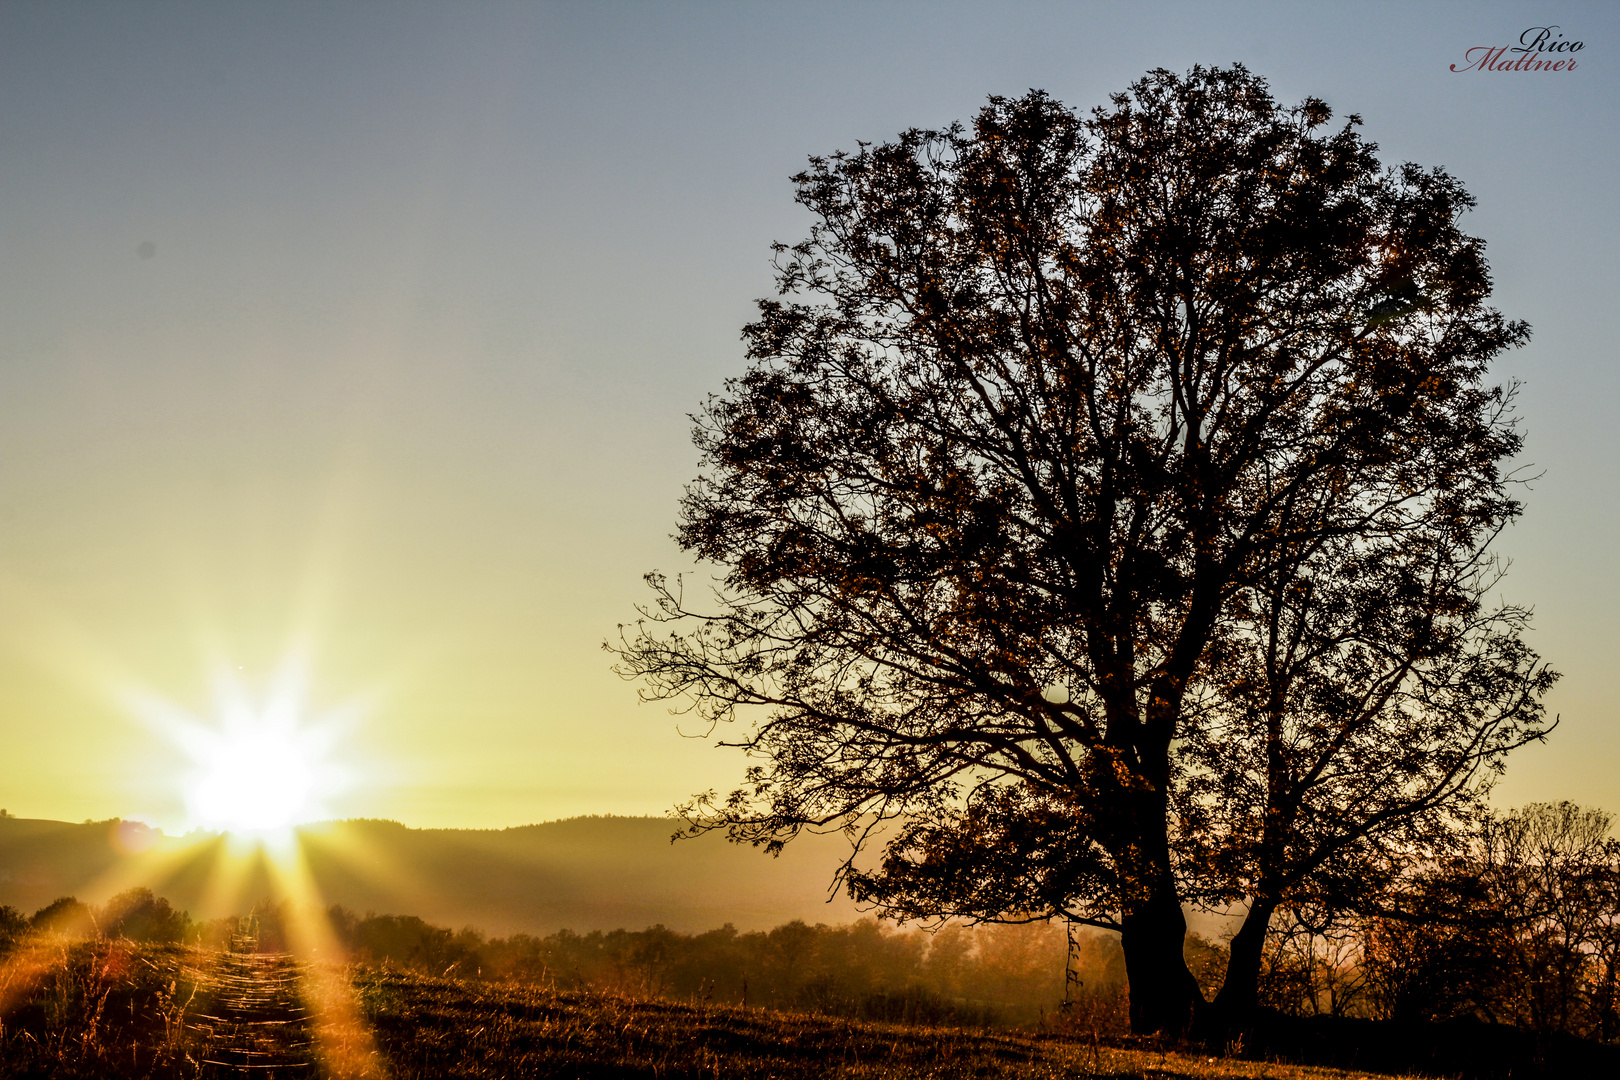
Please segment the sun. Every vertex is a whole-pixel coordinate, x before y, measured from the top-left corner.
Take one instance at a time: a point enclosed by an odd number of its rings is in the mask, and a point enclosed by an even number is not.
[[[204,748],[186,794],[189,811],[200,825],[236,832],[265,832],[285,829],[306,819],[314,811],[313,798],[320,764],[308,739],[301,739],[296,731],[275,730],[266,724],[223,733]]]
[[[302,661],[290,657],[272,683],[262,702],[256,702],[237,676],[228,670],[216,675],[217,725],[190,724],[179,741],[194,764],[183,789],[188,812],[195,825],[235,833],[278,833],[321,815],[323,797],[332,793],[339,777],[331,755],[336,732],[330,716],[314,724],[305,719],[305,673]]]
[[[327,802],[349,785],[351,769],[338,761],[337,745],[356,719],[355,703],[311,717],[307,715],[305,662],[294,653],[258,693],[248,687],[239,669],[221,664],[214,674],[215,701],[211,719],[197,715],[153,694],[132,692],[127,697],[137,714],[182,752],[189,763],[175,778],[186,809],[188,827],[262,837],[289,833],[293,826],[316,820],[328,812]]]

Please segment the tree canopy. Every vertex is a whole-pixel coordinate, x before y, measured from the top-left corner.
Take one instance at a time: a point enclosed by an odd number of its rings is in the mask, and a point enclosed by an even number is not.
[[[776,246],[778,294],[743,331],[749,366],[694,417],[704,468],[682,501],[678,542],[723,573],[702,601],[655,573],[655,600],[617,646],[620,672],[711,721],[743,721],[735,745],[757,758],[739,791],[694,802],[690,820],[754,843],[780,844],[804,827],[849,826],[858,842],[882,835],[882,860],[844,868],[851,892],[900,917],[1069,918],[1121,930],[1138,1030],[1183,1029],[1206,1006],[1182,958],[1183,902],[1248,905],[1220,1002],[1233,1015],[1250,1006],[1267,924],[1278,909],[1347,904],[1483,788],[1509,750],[1548,731],[1540,700],[1555,678],[1521,639],[1528,612],[1487,602],[1501,572],[1488,544],[1521,511],[1502,468],[1522,448],[1507,387],[1486,382],[1491,359],[1527,340],[1528,328],[1491,309],[1483,243],[1458,227],[1473,198],[1444,170],[1382,166],[1354,116],[1337,127],[1322,100],[1280,107],[1263,80],[1238,66],[1150,74],[1086,117],[1039,92],[991,100],[972,122],[813,159],[793,183],[816,223],[803,243]]]

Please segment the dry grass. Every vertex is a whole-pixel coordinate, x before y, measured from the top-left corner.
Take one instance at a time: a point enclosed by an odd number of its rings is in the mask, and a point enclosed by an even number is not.
[[[1073,1035],[995,1032],[882,1024],[732,1007],[692,1005],[603,994],[556,993],[528,984],[467,982],[384,971],[358,972],[354,985],[377,1044],[397,1080],[436,1078],[555,1077],[757,1078],[879,1080],[907,1078],[1042,1080],[1046,1078],[1275,1078],[1279,1080],[1341,1080],[1365,1074],[1105,1046]]]
[[[206,950],[111,943],[36,942],[14,953],[0,969],[0,1078],[43,1077],[143,1078],[253,1076],[392,1077],[396,1080],[537,1077],[778,1078],[1037,1080],[1041,1078],[1275,1078],[1279,1080],[1340,1080],[1365,1074],[1101,1045],[1100,1041],[1059,1032],[1023,1033],[905,1026],[589,993],[559,993],[536,985],[436,979],[385,970],[295,969],[303,989],[295,1001],[284,992],[289,966],[285,960],[250,962]],[[242,1070],[244,1047],[257,1054],[258,1069]],[[257,968],[267,973],[260,990],[250,984]]]
[[[197,1076],[211,1033],[199,1017],[209,996],[193,964],[194,950],[135,946],[127,942],[72,943],[46,938],[29,941],[0,963],[0,1077],[120,1077]]]

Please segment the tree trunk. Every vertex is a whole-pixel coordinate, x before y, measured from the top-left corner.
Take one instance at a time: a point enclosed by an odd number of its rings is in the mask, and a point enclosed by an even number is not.
[[[1205,1001],[1185,959],[1186,924],[1170,855],[1167,794],[1171,777],[1169,748],[1176,707],[1171,695],[1155,692],[1146,724],[1138,724],[1127,708],[1110,717],[1110,735],[1135,741],[1135,752],[1096,762],[1113,767],[1134,757],[1134,777],[1122,784],[1116,773],[1104,778],[1103,791],[1113,786],[1118,810],[1111,854],[1120,874],[1122,890],[1121,944],[1126,964],[1132,1032],[1180,1038],[1188,1034]]]
[[[1258,1000],[1258,978],[1269,921],[1275,910],[1274,903],[1253,902],[1239,932],[1231,939],[1227,972],[1220,991],[1207,1014],[1200,1022],[1200,1036],[1207,1039],[1223,1040],[1243,1030],[1252,1019]]]
[[[1147,901],[1123,914],[1121,942],[1128,977],[1131,1027],[1135,1034],[1162,1034],[1178,1037],[1187,1034],[1204,1003],[1196,981],[1186,965],[1183,949],[1186,931],[1185,917],[1172,889],[1157,888]]]

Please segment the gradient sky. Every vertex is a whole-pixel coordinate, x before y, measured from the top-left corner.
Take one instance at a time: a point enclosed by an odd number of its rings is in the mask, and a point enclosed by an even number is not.
[[[16,3],[0,3],[0,804],[16,815],[74,820],[122,816],[183,828],[180,750],[131,702],[160,700],[206,719],[220,670],[261,695],[291,650],[305,657],[311,714],[342,717],[335,750],[351,781],[324,809],[427,826],[499,827],[582,813],[659,813],[697,789],[728,784],[742,767],[613,676],[600,644],[642,599],[641,573],[687,565],[670,540],[681,486],[697,468],[685,414],[743,365],[737,331],[771,287],[768,244],[807,232],[787,179],[807,156],[969,117],[987,96],[1040,88],[1087,110],[1152,68],[1245,62],[1287,103],[1312,93],[1363,119],[1387,161],[1444,165],[1480,200],[1464,227],[1488,240],[1500,309],[1535,326],[1533,344],[1500,360],[1498,377],[1523,380],[1528,512],[1501,543],[1515,561],[1502,593],[1537,610],[1534,644],[1566,675],[1550,703],[1564,720],[1548,745],[1521,750],[1496,794],[1500,804],[1566,797],[1620,811],[1620,693],[1613,678],[1620,596],[1615,438],[1620,80],[1620,9],[1611,4],[793,4]],[[1450,72],[1471,45],[1512,45],[1527,26],[1552,24],[1587,45],[1568,74]]]

